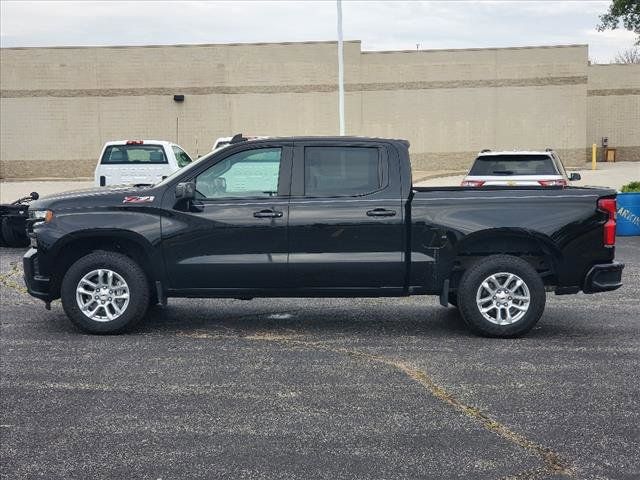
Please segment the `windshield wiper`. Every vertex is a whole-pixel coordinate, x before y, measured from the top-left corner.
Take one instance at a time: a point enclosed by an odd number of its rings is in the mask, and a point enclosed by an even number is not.
[[[498,170],[492,172],[493,174],[504,175],[511,175],[515,173],[514,171],[508,170]]]

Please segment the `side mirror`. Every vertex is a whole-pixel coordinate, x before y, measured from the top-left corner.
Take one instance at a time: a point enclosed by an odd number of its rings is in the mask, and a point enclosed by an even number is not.
[[[569,180],[572,181],[576,181],[581,180],[581,175],[578,173],[571,173],[569,177]]]
[[[39,194],[36,192],[31,192],[30,195],[31,199],[34,200],[34,201],[39,199]]]
[[[175,195],[177,200],[194,200],[195,198],[196,186],[194,182],[183,182],[176,185],[175,191]]]

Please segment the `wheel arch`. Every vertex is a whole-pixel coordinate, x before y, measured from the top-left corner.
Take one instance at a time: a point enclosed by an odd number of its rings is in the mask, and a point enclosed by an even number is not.
[[[151,291],[155,291],[154,282],[162,279],[163,273],[162,267],[163,263],[161,258],[155,258],[158,256],[152,244],[141,235],[131,231],[114,229],[106,230],[91,230],[76,232],[67,235],[56,242],[55,247],[49,253],[53,259],[51,267],[52,291],[54,298],[59,298],[62,279],[70,266],[77,260],[94,251],[109,251],[116,252],[126,255],[139,264],[144,271],[150,283]]]
[[[532,230],[517,228],[494,228],[483,230],[467,235],[456,244],[448,270],[451,289],[456,289],[462,274],[467,268],[479,258],[494,255],[512,255],[528,261],[541,275],[545,284],[550,285],[557,283],[558,272],[562,261],[562,255],[560,250],[549,236]]]

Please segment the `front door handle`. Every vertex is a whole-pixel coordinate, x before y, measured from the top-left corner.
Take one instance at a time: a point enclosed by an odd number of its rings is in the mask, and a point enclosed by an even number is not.
[[[397,215],[395,210],[390,210],[382,208],[375,208],[377,209],[370,210],[366,212],[366,215],[372,217],[389,217]]]
[[[265,210],[258,211],[253,213],[254,218],[280,218],[283,216],[283,212],[269,209],[265,209]]]

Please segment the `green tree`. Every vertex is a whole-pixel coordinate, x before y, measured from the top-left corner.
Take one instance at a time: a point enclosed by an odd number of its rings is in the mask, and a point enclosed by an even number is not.
[[[597,27],[598,31],[603,31],[607,29],[617,29],[621,21],[625,29],[635,32],[638,36],[636,44],[640,46],[640,0],[613,0],[609,8],[608,12],[600,16],[601,23]]]

